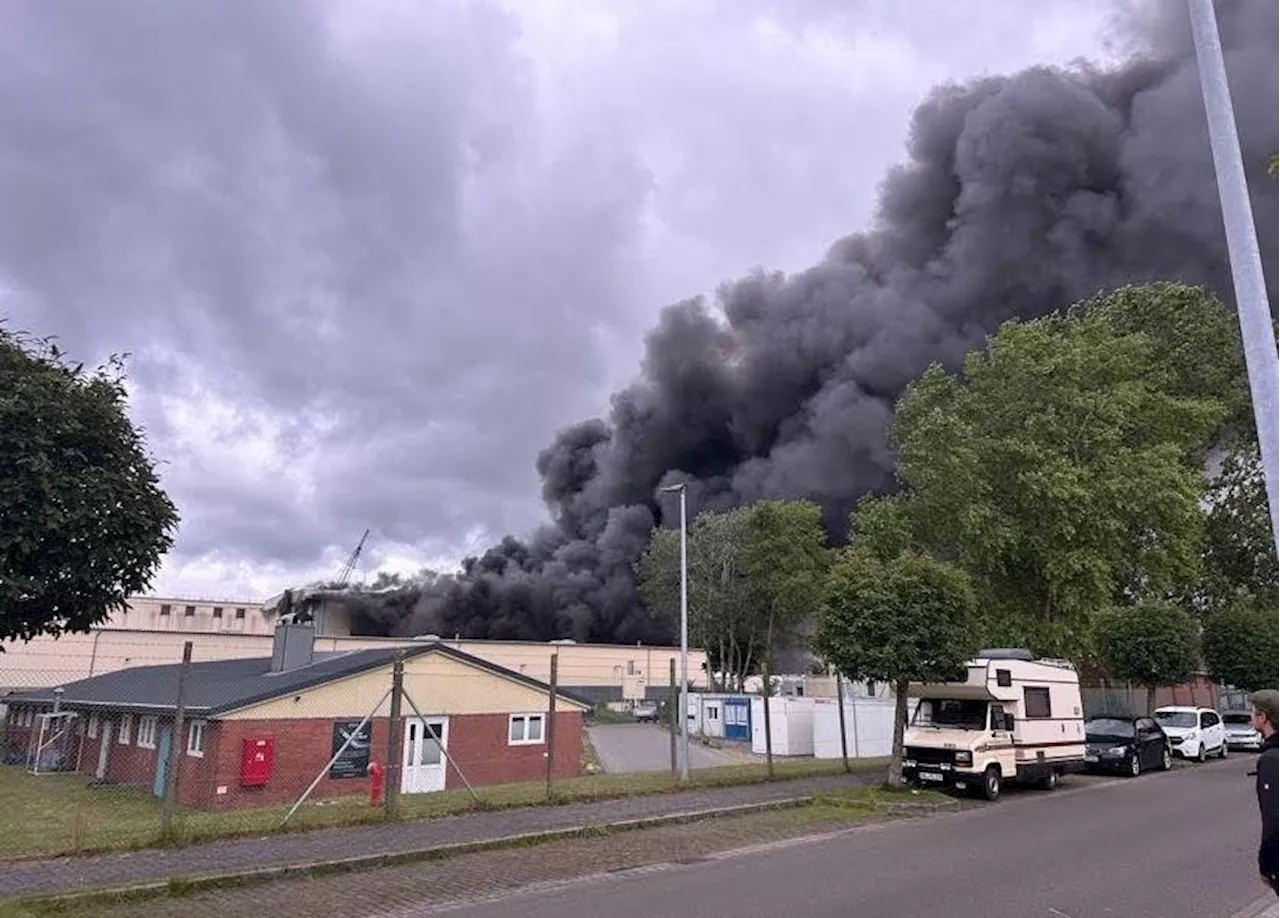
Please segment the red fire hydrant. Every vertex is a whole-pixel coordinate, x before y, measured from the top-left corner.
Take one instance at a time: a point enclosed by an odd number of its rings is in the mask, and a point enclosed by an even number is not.
[[[384,782],[384,769],[382,765],[375,760],[369,763],[367,770],[371,780],[370,785],[370,805],[376,807],[381,806]]]

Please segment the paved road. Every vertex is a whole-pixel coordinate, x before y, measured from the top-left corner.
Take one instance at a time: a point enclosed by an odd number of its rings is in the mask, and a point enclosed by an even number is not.
[[[588,734],[603,768],[608,772],[643,772],[664,771],[670,769],[670,734],[662,728],[651,724],[617,724],[589,726]],[[691,740],[691,766],[695,769],[740,764],[747,760],[747,754],[709,748]]]
[[[1258,815],[1244,756],[1227,762],[1108,782],[1066,782],[1055,792],[1012,792],[999,804],[929,819],[859,829],[802,844],[594,880],[539,892],[527,890],[502,900],[447,910],[453,918],[645,918],[656,915],[695,914],[702,918],[916,918],[1095,918],[1106,915],[1175,918],[1228,918],[1250,907],[1266,890],[1253,874]],[[424,908],[413,915],[437,914]]]

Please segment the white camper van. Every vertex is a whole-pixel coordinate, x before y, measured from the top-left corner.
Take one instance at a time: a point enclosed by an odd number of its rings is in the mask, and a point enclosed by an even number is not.
[[[962,682],[910,685],[909,693],[917,703],[904,737],[904,781],[915,786],[967,790],[995,800],[1005,781],[1035,782],[1051,790],[1063,773],[1083,770],[1086,747],[1078,674],[1070,662],[1037,658],[1029,650],[983,650],[978,658],[966,664],[967,678]]]

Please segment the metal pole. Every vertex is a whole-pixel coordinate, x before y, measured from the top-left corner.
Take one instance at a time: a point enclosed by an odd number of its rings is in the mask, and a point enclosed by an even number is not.
[[[1280,369],[1262,265],[1225,66],[1212,0],[1188,0],[1188,11],[1198,67],[1219,194],[1256,425],[1274,540],[1280,553],[1277,483],[1278,465],[1277,416],[1280,405]]]
[[[843,769],[847,774],[850,770],[848,748],[848,741],[846,727],[844,687],[841,674],[838,669],[835,676],[839,717],[839,723]]]
[[[394,659],[388,728],[388,745],[385,798],[387,819],[394,819],[398,814],[402,775],[402,737],[404,725],[401,721],[401,706],[403,693],[404,659],[403,651],[397,651]]]
[[[674,658],[669,658],[669,673],[670,691],[668,697],[670,735],[670,760],[672,778],[678,778],[677,723],[677,710],[678,698],[676,662]]]
[[[690,755],[688,721],[688,647],[687,552],[686,488],[682,485],[680,491],[681,609],[681,680],[679,688],[680,711],[679,712],[682,750],[681,781],[688,782],[690,774]]]
[[[550,667],[549,692],[549,706],[545,730],[546,736],[547,753],[546,776],[546,797],[550,800],[553,795],[555,740],[556,700],[558,680],[558,652],[551,654]]]
[[[168,751],[161,816],[161,837],[168,838],[171,832],[173,810],[176,802],[177,774],[181,759],[181,751],[185,713],[186,682],[193,649],[193,641],[185,641],[182,660],[178,674],[173,731]]]

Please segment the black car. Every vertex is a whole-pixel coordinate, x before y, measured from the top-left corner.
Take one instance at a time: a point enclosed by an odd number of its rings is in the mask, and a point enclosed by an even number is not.
[[[1091,771],[1117,771],[1137,777],[1144,770],[1159,768],[1166,771],[1172,768],[1172,751],[1168,738],[1157,722],[1150,717],[1102,716],[1090,719],[1085,725],[1086,743],[1086,768]]]

